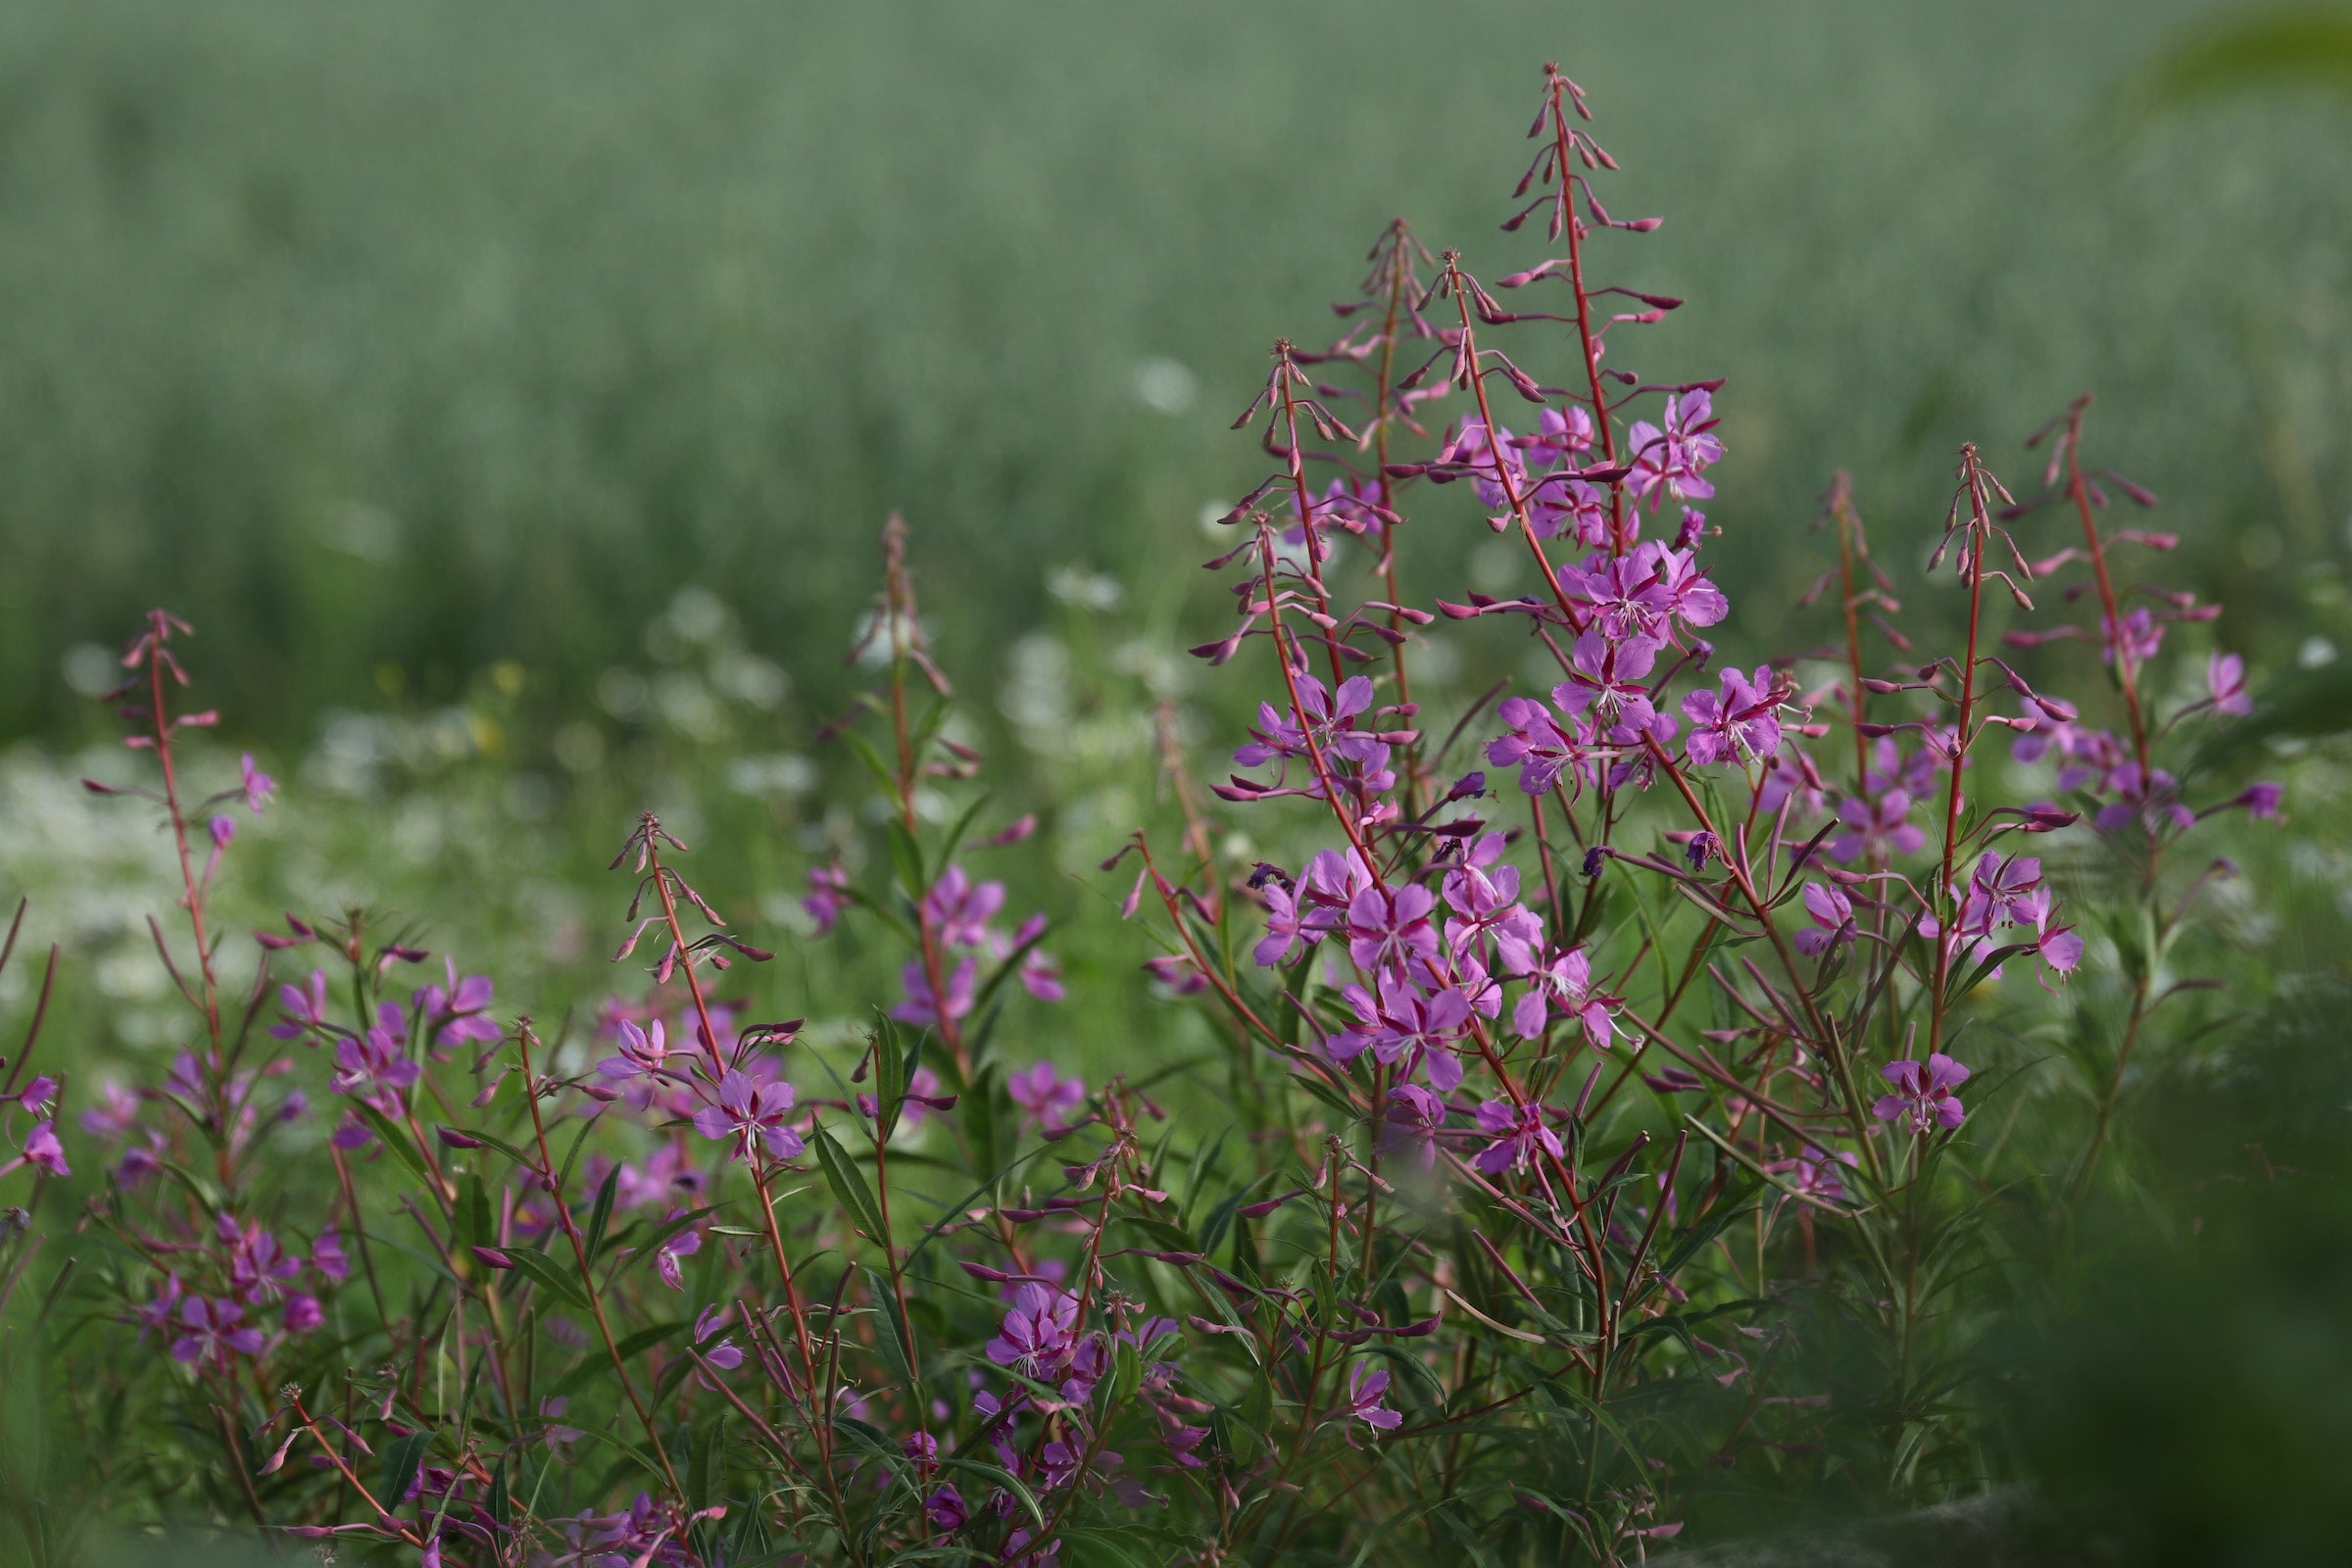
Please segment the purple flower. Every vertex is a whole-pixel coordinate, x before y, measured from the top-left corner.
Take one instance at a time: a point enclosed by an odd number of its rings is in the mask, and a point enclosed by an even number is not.
[[[290,984],[280,985],[280,1003],[286,1013],[286,1021],[272,1027],[270,1032],[276,1039],[304,1038],[326,1027],[326,1010],[328,1004],[328,982],[322,970],[314,969],[305,988]]]
[[[453,959],[444,957],[448,986],[427,985],[418,992],[427,1039],[468,1040],[485,1043],[501,1039],[502,1031],[488,1015],[494,993],[493,983],[487,976],[459,977]]]
[[[1897,1091],[1877,1100],[1872,1110],[1877,1118],[1888,1121],[1905,1120],[1914,1134],[1925,1134],[1936,1127],[1957,1128],[1966,1116],[1961,1101],[1951,1092],[1971,1076],[1971,1069],[1941,1053],[1935,1053],[1924,1065],[1913,1059],[1891,1061],[1882,1068],[1882,1077]]]
[[[1065,999],[1066,993],[1058,960],[1041,949],[1029,946],[1044,934],[1048,923],[1046,915],[1041,912],[1033,915],[1023,922],[1000,956],[1027,947],[1015,976],[1029,994],[1042,1002],[1058,1003]]]
[[[802,1153],[805,1146],[801,1136],[784,1124],[796,1099],[792,1084],[781,1081],[759,1084],[740,1069],[729,1069],[720,1081],[717,1103],[705,1105],[692,1117],[696,1129],[710,1139],[733,1139],[735,1159],[751,1160],[757,1148],[763,1146],[770,1156],[789,1159]]]
[[[1667,606],[1671,615],[1690,629],[1720,623],[1729,613],[1729,599],[1698,569],[1695,550],[1687,544],[1674,549],[1648,543],[1636,553],[1636,560],[1647,558],[1653,564],[1658,593]],[[1693,518],[1703,525],[1703,518],[1694,513],[1686,514],[1686,532]]]
[[[700,1251],[704,1242],[701,1233],[691,1226],[666,1237],[656,1250],[655,1262],[659,1276],[669,1289],[680,1291],[684,1289],[680,1259]],[[673,1219],[677,1217],[674,1211],[669,1217]]]
[[[1055,1287],[1028,1283],[1020,1287],[997,1336],[984,1348],[991,1361],[1024,1376],[1050,1383],[1067,1369],[1074,1353],[1079,1303],[1076,1297]]]
[[[698,1315],[694,1326],[693,1343],[700,1347],[724,1328],[732,1309],[724,1305],[712,1304],[704,1308]],[[699,1350],[702,1358],[722,1371],[732,1371],[742,1366],[744,1353],[728,1340],[722,1339]]]
[[[1801,1194],[1830,1201],[1842,1200],[1846,1196],[1841,1167],[1858,1167],[1859,1157],[1851,1151],[1840,1151],[1834,1154],[1807,1144],[1795,1157],[1776,1161],[1763,1167],[1768,1173],[1788,1176],[1789,1187]]]
[[[387,1116],[396,1118],[402,1114],[401,1091],[417,1081],[421,1070],[418,1063],[406,1055],[397,1042],[382,1028],[371,1028],[363,1036],[345,1036],[336,1042],[337,1069],[331,1083],[336,1092],[362,1100]]]
[[[312,1246],[311,1265],[325,1277],[339,1282],[347,1278],[349,1265],[340,1244],[339,1231],[331,1225],[316,1238]]]
[[[1465,1031],[1471,1010],[1467,996],[1451,986],[1427,996],[1402,975],[1393,971],[1380,976],[1378,1001],[1360,985],[1348,985],[1343,992],[1362,1027],[1333,1037],[1330,1048],[1333,1056],[1345,1060],[1369,1047],[1381,1062],[1394,1064],[1402,1059],[1406,1073],[1425,1061],[1430,1082],[1441,1092],[1448,1092],[1460,1082],[1463,1067],[1447,1047]]]
[[[136,1125],[140,1102],[138,1097],[110,1079],[102,1084],[99,1091],[101,1104],[81,1111],[79,1121],[84,1132],[112,1144],[121,1142]]]
[[[1025,1124],[1035,1125],[1050,1133],[1062,1130],[1066,1113],[1083,1105],[1086,1096],[1084,1081],[1075,1075],[1063,1079],[1051,1061],[1041,1059],[1029,1068],[1011,1073],[1005,1082],[1007,1097],[1023,1110]]]
[[[811,892],[802,900],[803,907],[813,922],[818,936],[830,933],[843,910],[851,904],[848,872],[838,864],[811,868],[808,877]]]
[[[1443,881],[1445,902],[1459,919],[1447,921],[1447,944],[1457,951],[1491,928],[1507,925],[1526,939],[1540,938],[1541,924],[1518,905],[1519,870],[1499,860],[1506,844],[1502,833],[1490,833],[1480,836],[1463,858],[1452,862]]]
[[[2250,786],[2232,801],[2232,805],[2245,808],[2256,819],[2270,819],[2276,817],[2283,801],[2284,788],[2281,784],[2270,781],[2260,781]]]
[[[569,1396],[554,1396],[541,1398],[537,1411],[543,1423],[543,1439],[550,1451],[562,1457],[569,1446],[584,1436],[582,1430],[564,1424],[560,1419],[568,1409]]]
[[[958,864],[950,864],[923,899],[922,911],[941,939],[950,946],[976,948],[986,943],[989,924],[1004,903],[1005,891],[1003,882],[974,883]]]
[[[287,1294],[281,1319],[282,1328],[292,1333],[308,1333],[316,1330],[323,1321],[323,1310],[317,1297],[308,1293],[296,1292]]]
[[[1663,426],[1637,419],[1626,432],[1632,470],[1626,482],[1636,496],[1648,500],[1653,510],[1665,497],[1680,501],[1707,499],[1714,494],[1712,485],[1701,477],[1701,470],[1723,457],[1722,443],[1710,433],[1715,423],[1708,391],[1693,389],[1669,398],[1663,416]]]
[[[2217,652],[2209,656],[2207,677],[2210,700],[2218,711],[2234,715],[2243,715],[2252,712],[2253,704],[2249,694],[2243,660],[2235,654]]]
[[[137,1343],[143,1345],[150,1331],[160,1334],[169,1333],[184,1294],[183,1287],[175,1274],[167,1274],[155,1297],[133,1309],[133,1315],[138,1324]]]
[[[1267,906],[1267,931],[1252,953],[1257,965],[1275,968],[1290,961],[1301,945],[1312,948],[1326,928],[1321,911],[1310,905],[1303,906],[1294,889],[1269,879],[1261,888]]]
[[[1531,1101],[1515,1105],[1506,1101],[1488,1101],[1478,1106],[1475,1117],[1480,1131],[1494,1141],[1475,1157],[1476,1166],[1491,1175],[1498,1175],[1506,1170],[1527,1168],[1540,1149],[1556,1159],[1564,1155],[1562,1144],[1546,1123],[1544,1107]]]
[[[225,1212],[216,1222],[217,1233],[227,1248],[232,1294],[248,1304],[257,1304],[276,1297],[279,1287],[300,1275],[302,1259],[284,1250],[272,1235],[257,1222],[241,1227]]]
[[[1517,978],[1529,984],[1513,1009],[1513,1029],[1524,1039],[1537,1039],[1544,1033],[1554,1010],[1577,1017],[1594,1049],[1608,1050],[1613,1036],[1612,1016],[1604,1000],[1592,994],[1590,960],[1580,946],[1540,958],[1534,949],[1505,944],[1505,955]]]
[[[225,814],[216,814],[208,821],[207,828],[216,852],[224,850],[232,843],[236,833],[236,825],[233,818]]]
[[[24,1160],[56,1176],[63,1177],[71,1175],[62,1145],[56,1135],[54,1119],[43,1119],[32,1126],[23,1146],[23,1156]]]
[[[247,809],[257,816],[263,812],[275,789],[275,781],[268,774],[257,767],[253,756],[249,753],[242,756],[240,765],[240,793]]]
[[[1388,749],[1373,733],[1344,726],[1371,709],[1375,691],[1370,679],[1358,675],[1342,682],[1335,699],[1315,676],[1301,672],[1294,675],[1304,728],[1297,716],[1261,702],[1258,724],[1250,728],[1253,740],[1234,753],[1238,765],[1249,766],[1307,755],[1308,726],[1327,759],[1357,762],[1374,771],[1387,760]]]
[[[1436,1136],[1443,1128],[1448,1111],[1439,1096],[1426,1089],[1408,1083],[1391,1090],[1384,1133],[1391,1143],[1411,1148],[1425,1170],[1434,1168],[1438,1153]]]
[[[893,1018],[919,1026],[937,1026],[941,1021],[941,1007],[932,992],[927,972],[921,960],[911,960],[902,969],[902,982],[906,997],[889,1010]],[[944,1011],[948,1020],[958,1020],[969,1014],[973,1005],[977,971],[975,958],[966,955],[948,977]]]
[[[952,1534],[963,1528],[969,1517],[969,1509],[955,1484],[948,1483],[940,1486],[925,1498],[924,1505],[927,1517],[935,1530],[943,1534]]]
[[[1572,404],[1563,410],[1545,407],[1540,411],[1538,431],[1533,435],[1522,439],[1519,443],[1529,462],[1539,466],[1550,466],[1570,455],[1589,451],[1593,444],[1594,428],[1592,418],[1583,407]]]
[[[651,1020],[650,1031],[627,1019],[620,1019],[616,1025],[620,1038],[618,1054],[602,1059],[597,1065],[599,1075],[610,1080],[626,1082],[642,1077],[658,1078],[662,1075],[668,1051],[662,1020]]]
[[[253,1327],[238,1327],[244,1309],[231,1300],[212,1300],[200,1296],[190,1296],[180,1304],[179,1319],[186,1332],[172,1345],[172,1356],[180,1362],[225,1365],[231,1354],[257,1355],[265,1344],[265,1334]]]
[[[2041,886],[2040,861],[2033,857],[2004,858],[1987,851],[1975,869],[1958,917],[1958,927],[1963,935],[1981,936],[1989,933],[1996,924],[2011,925],[2034,923],[2027,903]]]
[[[1835,946],[1853,940],[1857,933],[1851,903],[1846,895],[1836,887],[1809,881],[1802,891],[1802,899],[1813,925],[1793,933],[1793,944],[1799,952],[1811,956],[1821,955]]]
[[[2031,925],[2034,931],[2036,953],[2050,968],[2062,974],[2071,973],[2081,962],[2084,950],[2082,939],[2069,926],[2054,923],[2055,900],[2046,887],[2038,887],[2021,904],[2021,923]]]
[[[1430,918],[1437,901],[1427,888],[1415,883],[1389,890],[1366,888],[1348,906],[1347,931],[1350,957],[1360,969],[1374,973],[1406,965],[1411,959],[1435,960],[1439,938]]]
[[[1569,474],[1557,473],[1542,476],[1526,497],[1532,530],[1539,539],[1568,534],[1580,544],[1589,547],[1606,543],[1609,530],[1608,491],[1601,486]]]
[[[2119,626],[2113,618],[2102,615],[2101,626],[2105,657],[2111,663],[2119,651],[2133,664],[2142,663],[2154,658],[2159,651],[2165,628],[2145,607],[2128,611]]]
[[[1782,737],[1778,714],[1782,694],[1769,666],[1758,666],[1751,677],[1733,667],[1720,672],[1718,692],[1694,691],[1685,697],[1680,709],[1693,726],[1687,743],[1691,761],[1705,766],[1724,761],[1744,763],[1777,751]]]
[[[1838,860],[1851,861],[1868,858],[1874,862],[1919,852],[1925,845],[1925,833],[1907,820],[1913,801],[1903,789],[1886,790],[1868,801],[1850,795],[1838,801],[1838,817],[1846,830],[1830,841],[1829,852]]]
[[[1647,729],[1655,712],[1644,680],[1654,665],[1658,643],[1639,636],[1613,644],[1597,631],[1580,633],[1571,652],[1568,678],[1553,689],[1552,701],[1562,713],[1581,714],[1590,711],[1602,723],[1621,723],[1637,730]]]
[[[1351,1370],[1347,1395],[1350,1417],[1364,1422],[1378,1432],[1393,1431],[1401,1425],[1401,1414],[1382,1403],[1392,1376],[1385,1369],[1375,1370],[1370,1362],[1358,1361]]]
[[[1572,740],[1558,725],[1551,710],[1531,698],[1504,698],[1496,710],[1509,731],[1488,744],[1485,754],[1489,762],[1497,767],[1520,767],[1519,786],[1528,795],[1545,795],[1553,786],[1562,768],[1581,758],[1582,740]]]

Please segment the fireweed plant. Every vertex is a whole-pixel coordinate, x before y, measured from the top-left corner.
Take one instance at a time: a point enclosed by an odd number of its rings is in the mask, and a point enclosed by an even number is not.
[[[1957,577],[1966,636],[1947,654],[1918,651],[1842,479],[1827,499],[1824,646],[1750,668],[1720,666],[1707,636],[1735,608],[1705,566],[1717,384],[1652,384],[1623,366],[1622,340],[1680,302],[1592,279],[1595,242],[1657,226],[1609,215],[1583,93],[1548,67],[1508,230],[1542,229],[1547,254],[1490,285],[1394,223],[1328,348],[1281,344],[1250,409],[1274,470],[1227,518],[1236,625],[1196,654],[1252,676],[1261,703],[1214,793],[1296,858],[1237,864],[1162,710],[1160,756],[1185,826],[1173,842],[1136,833],[1110,891],[1160,947],[1143,984],[1210,1017],[1219,1051],[1085,1084],[1021,1040],[1051,1037],[1063,986],[1042,915],[1014,923],[987,861],[1030,840],[1036,819],[998,820],[929,647],[899,520],[858,653],[880,683],[831,729],[886,803],[887,879],[820,865],[803,902],[816,936],[857,920],[903,955],[852,1062],[729,997],[730,969],[766,960],[691,885],[688,848],[650,813],[625,835],[618,993],[560,1020],[498,1014],[493,984],[356,909],[267,929],[250,988],[224,989],[212,890],[273,783],[252,766],[201,799],[187,784],[184,624],[159,612],[126,649],[116,702],[150,778],[90,787],[156,809],[177,856],[184,897],[154,944],[195,1021],[162,1082],[85,1092],[6,1064],[11,1209],[0,1292],[28,1278],[40,1189],[82,1160],[106,1173],[40,1305],[117,1511],[133,1524],[208,1519],[372,1561],[495,1565],[1632,1560],[1771,1487],[1830,1489],[1876,1503],[1959,1494],[1999,1475],[1969,1413],[1956,1294],[1977,1213],[2007,1186],[2075,1199],[2097,1181],[2132,1059],[2205,982],[2176,968],[2174,944],[2222,864],[2178,873],[2183,843],[2216,810],[2278,811],[2276,786],[2198,804],[2168,765],[2183,733],[2250,710],[2242,664],[2214,653],[2192,697],[2160,672],[2172,629],[2213,610],[2125,575],[2169,537],[2104,521],[2110,498],[2153,499],[2084,459],[2084,403],[2045,429],[2042,489],[2020,503],[1968,446],[1930,570]],[[2056,1171],[2003,1162],[2001,1040],[2062,1037],[2088,1129]],[[1441,725],[1413,698],[1419,631],[1443,616],[1540,650],[1557,680],[1491,690]],[[1523,593],[1411,599],[1396,543],[1467,497],[1523,559]],[[2071,638],[2096,651],[2113,728],[2029,683]],[[2078,914],[2035,845],[2126,867]],[[1828,1371],[1810,1341],[1840,1323],[1870,1346],[1870,1375]],[[2000,801],[2008,776],[2047,778],[2043,799]]]

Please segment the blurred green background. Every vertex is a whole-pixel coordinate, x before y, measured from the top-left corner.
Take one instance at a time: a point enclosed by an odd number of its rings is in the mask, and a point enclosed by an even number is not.
[[[2204,4],[2153,0],[1436,5],[1358,0],[702,6],[30,3],[0,19],[0,737],[75,735],[81,708],[60,661],[166,602],[199,624],[215,693],[246,732],[304,746],[329,707],[450,703],[496,661],[518,661],[547,712],[593,714],[599,674],[643,659],[641,629],[685,585],[721,592],[753,646],[830,698],[883,512],[906,508],[934,579],[959,589],[948,645],[973,670],[1041,613],[1046,570],[1075,561],[1140,581],[1201,555],[1198,512],[1255,479],[1249,443],[1224,435],[1277,332],[1319,338],[1378,225],[1399,212],[1492,276],[1527,250],[1497,234],[1542,60],[1558,56],[1592,91],[1622,209],[1667,216],[1659,235],[1609,249],[1607,272],[1691,303],[1623,353],[1659,376],[1728,375],[1717,517],[1743,581],[1740,630],[1765,644],[1803,567],[1783,546],[1834,467],[1853,468],[1866,512],[1914,541],[1939,513],[1954,445],[1971,437],[2018,471],[2017,440],[2079,389],[2097,390],[2104,452],[2167,495],[2199,574],[2232,603],[2231,641],[2291,647],[2277,581],[2342,556],[2352,363],[2352,268],[2340,244],[2352,145],[2331,106],[2283,100],[2196,114],[2127,138],[2107,95]]]

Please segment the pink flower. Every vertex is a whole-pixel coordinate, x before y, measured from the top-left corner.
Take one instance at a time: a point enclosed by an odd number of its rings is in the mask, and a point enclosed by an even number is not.
[[[1971,1076],[1971,1069],[1941,1053],[1935,1053],[1925,1064],[1909,1059],[1892,1061],[1882,1068],[1882,1075],[1897,1092],[1879,1098],[1872,1110],[1877,1118],[1887,1121],[1906,1120],[1913,1134],[1925,1134],[1936,1127],[1952,1129],[1961,1125],[1966,1115],[1961,1101],[1951,1092]]]
[[[736,1159],[750,1160],[757,1147],[763,1147],[772,1157],[793,1158],[805,1149],[803,1138],[784,1123],[796,1100],[792,1084],[781,1081],[759,1084],[740,1069],[729,1069],[720,1082],[717,1103],[703,1106],[695,1115],[692,1123],[706,1138],[732,1138]]]
[[[1801,1194],[1831,1201],[1842,1200],[1846,1196],[1840,1167],[1857,1167],[1860,1159],[1852,1151],[1840,1151],[1834,1154],[1807,1144],[1795,1157],[1776,1161],[1763,1167],[1768,1173],[1788,1176],[1789,1186]]]
[[[1368,1045],[1381,1062],[1393,1064],[1402,1060],[1406,1071],[1425,1063],[1430,1082],[1441,1092],[1448,1092],[1460,1082],[1463,1068],[1447,1047],[1465,1031],[1471,1011],[1467,996],[1450,986],[1426,996],[1405,977],[1391,971],[1380,978],[1377,1004],[1361,986],[1348,986],[1343,994],[1367,1027],[1356,1038],[1356,1051]],[[1340,1056],[1342,1049],[1335,1036],[1333,1054]]]

